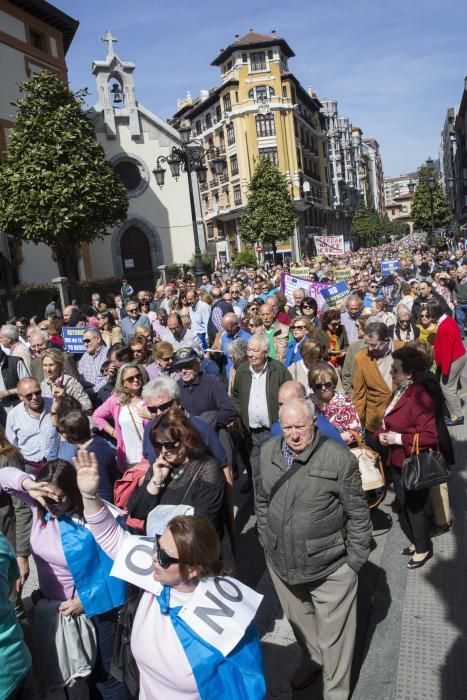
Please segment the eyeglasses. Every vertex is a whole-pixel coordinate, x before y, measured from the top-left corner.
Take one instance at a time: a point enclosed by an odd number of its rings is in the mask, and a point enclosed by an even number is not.
[[[32,392],[23,395],[23,398],[29,400],[33,398],[35,396],[40,396],[42,395],[42,391],[39,389],[36,391]]]
[[[305,329],[305,326],[303,325],[294,325],[292,328],[293,332],[295,330],[301,330]]]
[[[321,389],[329,390],[333,388],[335,383],[331,382],[325,382],[323,383],[316,383],[313,385],[313,389],[318,390],[323,390]]]
[[[127,312],[131,313],[132,312],[136,312],[138,310],[135,306],[135,308],[127,308]]]
[[[86,345],[92,342],[93,339],[85,338],[83,338],[83,343]]]
[[[154,441],[154,447],[157,452],[159,452],[164,448],[167,452],[172,452],[177,449],[178,445],[179,447],[179,442],[160,442],[156,441],[155,443]]]
[[[138,381],[139,383],[142,379],[141,374],[136,374],[124,378],[123,382],[133,382]]]
[[[157,406],[147,406],[147,410],[152,414],[155,415],[160,412],[164,412],[170,408],[173,404],[174,403],[174,399],[172,399],[168,401],[156,407]]]
[[[302,306],[303,309],[312,309],[312,307],[310,305],[304,304]]]
[[[162,357],[158,358],[159,361],[170,362],[172,359],[172,355],[167,357]]]
[[[164,549],[160,547],[160,535],[156,535],[154,543],[153,554],[157,556],[157,560],[159,565],[164,569],[168,569],[171,565],[180,563],[179,559],[176,558],[169,555]]]

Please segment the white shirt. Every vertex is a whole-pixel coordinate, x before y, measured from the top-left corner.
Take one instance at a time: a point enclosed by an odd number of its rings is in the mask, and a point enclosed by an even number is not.
[[[58,438],[58,434],[55,428],[51,424],[50,413],[52,402],[51,398],[43,397],[44,404],[42,412],[39,418],[33,417],[27,410],[23,402],[14,407],[8,414],[6,428],[6,436],[8,440],[20,450],[24,458],[30,461],[37,462],[42,461],[52,450]]]
[[[131,408],[128,404],[123,406],[120,412],[118,420],[122,433],[123,441],[128,464],[135,464],[141,461],[142,453],[142,440],[144,429],[143,420],[139,415],[134,404]]]
[[[250,365],[250,370],[252,377],[248,408],[249,424],[250,428],[270,427],[270,421],[267,403],[266,386],[266,381],[268,365],[267,361],[261,372],[255,372]]]

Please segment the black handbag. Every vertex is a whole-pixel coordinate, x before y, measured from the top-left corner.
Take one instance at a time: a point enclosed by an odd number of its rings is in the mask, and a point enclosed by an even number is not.
[[[131,650],[131,633],[137,609],[144,591],[130,584],[128,598],[120,610],[118,616],[116,630],[114,640],[110,672],[113,677],[125,684],[128,696],[131,700],[137,700],[139,693],[139,672]]]
[[[413,439],[412,448],[410,457],[405,459],[402,466],[402,484],[407,491],[416,491],[429,488],[444,483],[448,481],[451,475],[447,467],[443,456],[439,451],[435,451],[430,449],[420,452],[419,445],[419,434],[416,433]]]

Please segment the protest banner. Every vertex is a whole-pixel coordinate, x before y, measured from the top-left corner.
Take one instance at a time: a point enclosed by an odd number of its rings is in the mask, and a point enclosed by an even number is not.
[[[381,273],[383,276],[391,274],[398,272],[400,265],[400,260],[383,260],[381,263]]]
[[[346,282],[342,281],[332,286],[328,286],[321,291],[321,295],[329,306],[335,306],[337,302],[345,298],[350,295],[350,290]]]
[[[62,336],[64,343],[64,349],[70,353],[84,353],[86,350],[86,346],[83,341],[83,333],[93,329],[90,327],[62,327]]]
[[[353,274],[351,269],[349,268],[335,268],[333,271],[334,281],[337,282],[343,281],[347,281],[352,278]]]
[[[342,255],[345,253],[344,244],[344,236],[315,236],[314,239],[317,255]]]
[[[294,290],[300,288],[304,290],[306,296],[310,296],[316,299],[319,310],[325,302],[321,294],[321,291],[330,285],[319,283],[309,279],[303,278],[295,277],[286,273],[281,273],[281,290],[286,296],[288,304],[293,305],[294,303],[293,294]]]
[[[309,278],[309,268],[307,267],[294,267],[290,268],[290,274],[295,277],[305,278]]]

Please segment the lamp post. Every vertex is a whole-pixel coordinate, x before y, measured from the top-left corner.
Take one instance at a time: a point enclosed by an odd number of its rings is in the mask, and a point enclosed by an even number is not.
[[[157,184],[161,189],[164,185],[166,168],[162,168],[162,163],[167,163],[174,178],[177,182],[181,172],[187,172],[194,242],[195,273],[196,283],[200,284],[203,273],[201,249],[200,248],[192,179],[192,173],[196,172],[198,176],[198,181],[201,185],[206,182],[207,174],[207,168],[203,163],[208,154],[212,155],[212,162],[215,174],[219,176],[223,173],[226,163],[218,148],[214,147],[203,149],[198,142],[190,141],[191,131],[191,124],[186,120],[180,125],[179,132],[183,147],[174,146],[168,156],[159,156],[156,163],[156,167],[153,171]]]

